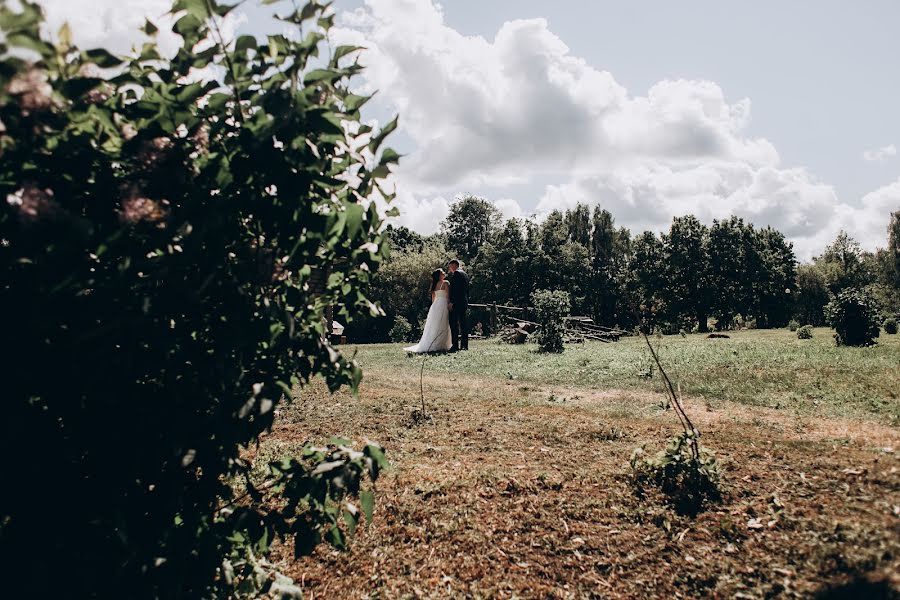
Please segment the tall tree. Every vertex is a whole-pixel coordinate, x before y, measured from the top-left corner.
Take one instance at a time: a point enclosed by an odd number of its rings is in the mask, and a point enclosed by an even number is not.
[[[557,210],[553,210],[548,216],[540,228],[540,239],[541,249],[548,254],[552,254],[560,248],[569,238],[568,229],[566,226],[563,213]]]
[[[796,289],[796,260],[791,243],[778,231],[770,227],[758,231],[756,236],[758,252],[762,258],[757,291],[757,305],[755,313],[759,327],[776,327],[785,325],[790,317]]]
[[[888,229],[889,237],[886,251],[889,270],[892,274],[892,284],[895,289],[900,290],[900,210],[891,213]]]
[[[859,289],[871,282],[870,275],[864,267],[860,244],[846,232],[841,230],[834,241],[825,249],[822,255],[813,259],[822,270],[831,293],[836,295],[844,289],[853,288]]]
[[[460,258],[465,261],[472,261],[478,254],[483,245],[489,241],[501,224],[501,213],[492,203],[485,199],[472,195],[464,195],[451,204],[449,214],[441,224],[441,232],[445,235],[448,249],[457,253]]]
[[[708,278],[709,265],[707,248],[708,244],[708,229],[693,216],[675,217],[668,234],[664,235],[666,273],[668,293],[671,299],[668,304],[669,317],[673,324],[680,323],[686,325],[695,320],[701,333],[707,331],[707,318],[711,302]]]
[[[530,271],[530,266],[533,259],[533,249],[527,248],[522,222],[517,219],[509,219],[491,242],[485,245],[473,270],[478,276],[473,291],[473,297],[487,302],[510,303],[520,306],[526,306],[534,289]]]
[[[591,247],[591,256],[593,283],[593,316],[599,322],[605,325],[614,325],[616,310],[616,270],[615,255],[617,236],[614,220],[610,212],[597,206],[594,210],[592,218]]]
[[[420,250],[423,244],[424,238],[419,234],[404,226],[394,226],[389,224],[385,229],[385,233],[390,242],[390,251],[415,250]]]
[[[714,291],[711,307],[716,318],[716,329],[728,329],[733,326],[735,314],[746,315],[750,296],[748,276],[746,269],[746,258],[745,245],[746,229],[742,219],[732,216],[729,220],[715,221],[709,231],[709,284]]]
[[[586,204],[578,203],[574,208],[566,211],[565,216],[565,222],[567,226],[570,240],[582,244],[585,248],[589,248],[591,243],[591,219],[590,210]]]
[[[797,267],[797,275],[796,294],[794,308],[794,317],[803,325],[821,326],[825,323],[824,308],[829,301],[829,291],[825,277],[820,267],[815,264],[802,264]]]
[[[640,318],[646,320],[652,327],[659,321],[659,317],[665,312],[665,294],[663,293],[665,280],[665,253],[662,240],[652,232],[646,231],[635,238],[632,247],[631,267],[627,285],[629,292],[628,297],[631,310]]]

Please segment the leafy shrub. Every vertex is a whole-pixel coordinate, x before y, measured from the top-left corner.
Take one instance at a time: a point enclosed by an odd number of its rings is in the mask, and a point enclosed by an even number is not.
[[[214,1],[177,0],[175,30],[182,44],[171,60],[161,57],[153,40],[127,60],[100,49],[79,51],[64,27],[55,44],[42,37],[43,20],[39,6],[24,0],[0,5],[0,199],[0,312],[5,336],[16,341],[16,352],[0,366],[5,391],[0,450],[9,459],[4,477],[19,492],[0,494],[0,543],[10,597],[48,597],[63,580],[69,597],[228,597],[285,582],[259,576],[260,558],[276,535],[294,541],[296,553],[307,552],[321,536],[339,546],[360,512],[347,504],[376,477],[383,459],[379,448],[306,450],[302,459],[276,464],[267,489],[252,485],[245,451],[272,425],[277,404],[314,376],[322,375],[332,389],[360,382],[360,368],[331,347],[325,337],[326,309],[334,305],[343,322],[374,306],[360,289],[383,258],[382,220],[370,198],[398,155],[380,147],[395,121],[376,132],[358,122],[365,98],[348,93],[349,78],[361,71],[348,46],[316,59],[332,19],[318,3],[281,5],[284,27],[308,36],[241,37],[226,48],[215,26],[232,8]],[[192,81],[198,71],[224,74],[224,84]],[[244,482],[247,495],[239,497],[232,486]]]
[[[669,439],[665,449],[652,456],[647,456],[643,448],[637,448],[632,454],[630,461],[634,480],[640,491],[647,484],[656,486],[669,498],[679,513],[694,514],[700,510],[709,502],[719,500],[721,496],[719,467],[716,458],[712,453],[698,445],[699,455],[695,457],[691,447],[699,436],[695,433],[683,432]]]
[[[839,292],[825,307],[826,322],[836,331],[834,337],[837,345],[858,346],[865,346],[874,344],[876,338],[880,335],[879,312],[874,302],[866,292],[862,290],[850,288]]]
[[[896,318],[892,317],[889,317],[884,320],[883,325],[884,330],[888,334],[897,334],[898,330],[898,324]]]
[[[409,341],[412,334],[412,326],[408,320],[400,314],[394,319],[394,324],[389,332],[390,338],[394,342],[405,342]]]
[[[794,320],[790,320],[788,324],[788,328],[790,332],[795,332],[799,329],[800,325],[799,321]]]
[[[797,335],[798,339],[812,339],[813,335],[813,328],[809,325],[803,325],[797,329]]]
[[[564,351],[563,338],[565,327],[564,318],[570,313],[570,297],[567,292],[561,291],[538,290],[531,296],[535,309],[537,321],[540,326],[536,335],[540,351],[560,353]]]
[[[746,321],[745,320],[745,325],[746,329],[753,330],[757,329],[758,328],[758,324],[757,319],[753,318]]]

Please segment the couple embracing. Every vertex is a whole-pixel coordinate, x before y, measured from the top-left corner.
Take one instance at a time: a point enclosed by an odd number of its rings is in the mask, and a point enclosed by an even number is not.
[[[432,272],[431,296],[432,302],[427,317],[420,343],[403,349],[411,353],[450,352],[461,350],[468,350],[468,334],[467,315],[469,291],[469,277],[460,267],[459,261],[455,259],[448,263],[449,277],[441,268]]]

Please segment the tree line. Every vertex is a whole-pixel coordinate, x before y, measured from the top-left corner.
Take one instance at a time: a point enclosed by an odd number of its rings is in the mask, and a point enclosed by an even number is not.
[[[373,279],[371,292],[379,301],[388,318],[370,322],[354,331],[355,341],[386,341],[395,322],[409,322],[412,327],[400,329],[414,337],[428,307],[427,278],[430,271],[453,255],[462,259],[472,278],[472,302],[529,306],[535,290],[562,290],[570,293],[572,314],[590,316],[599,324],[630,329],[641,323],[664,333],[723,330],[739,327],[782,327],[792,320],[816,326],[825,324],[824,306],[844,289],[860,289],[872,298],[886,316],[900,311],[900,211],[891,214],[889,247],[873,252],[862,251],[858,242],[843,232],[809,263],[799,263],[792,246],[782,233],[771,227],[760,228],[735,216],[704,225],[692,214],[674,218],[668,231],[658,234],[647,230],[634,236],[628,228],[617,226],[613,215],[603,207],[580,204],[566,211],[553,210],[543,222],[513,218],[504,221],[498,209],[486,199],[466,194],[453,204],[437,235],[423,236],[403,226],[387,228],[393,252]],[[488,328],[487,316],[474,314],[472,320]]]

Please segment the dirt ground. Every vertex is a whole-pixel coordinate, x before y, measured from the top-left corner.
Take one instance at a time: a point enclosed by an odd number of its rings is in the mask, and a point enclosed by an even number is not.
[[[292,406],[284,407],[266,444],[277,450],[338,434],[354,440],[373,439],[383,445],[394,468],[378,481],[374,522],[359,530],[350,550],[342,553],[323,545],[312,556],[295,561],[286,547],[275,550],[280,566],[301,585],[307,598],[637,598],[649,597],[788,598],[898,598],[900,577],[900,431],[869,422],[803,417],[771,409],[687,399],[687,408],[702,432],[702,444],[716,453],[724,473],[724,500],[694,517],[679,515],[655,492],[639,497],[630,477],[629,455],[640,444],[655,453],[679,429],[676,418],[661,395],[643,392],[526,385],[514,380],[425,376],[426,420],[414,419],[419,400],[419,379],[392,373],[368,374],[359,397],[308,390]]]

